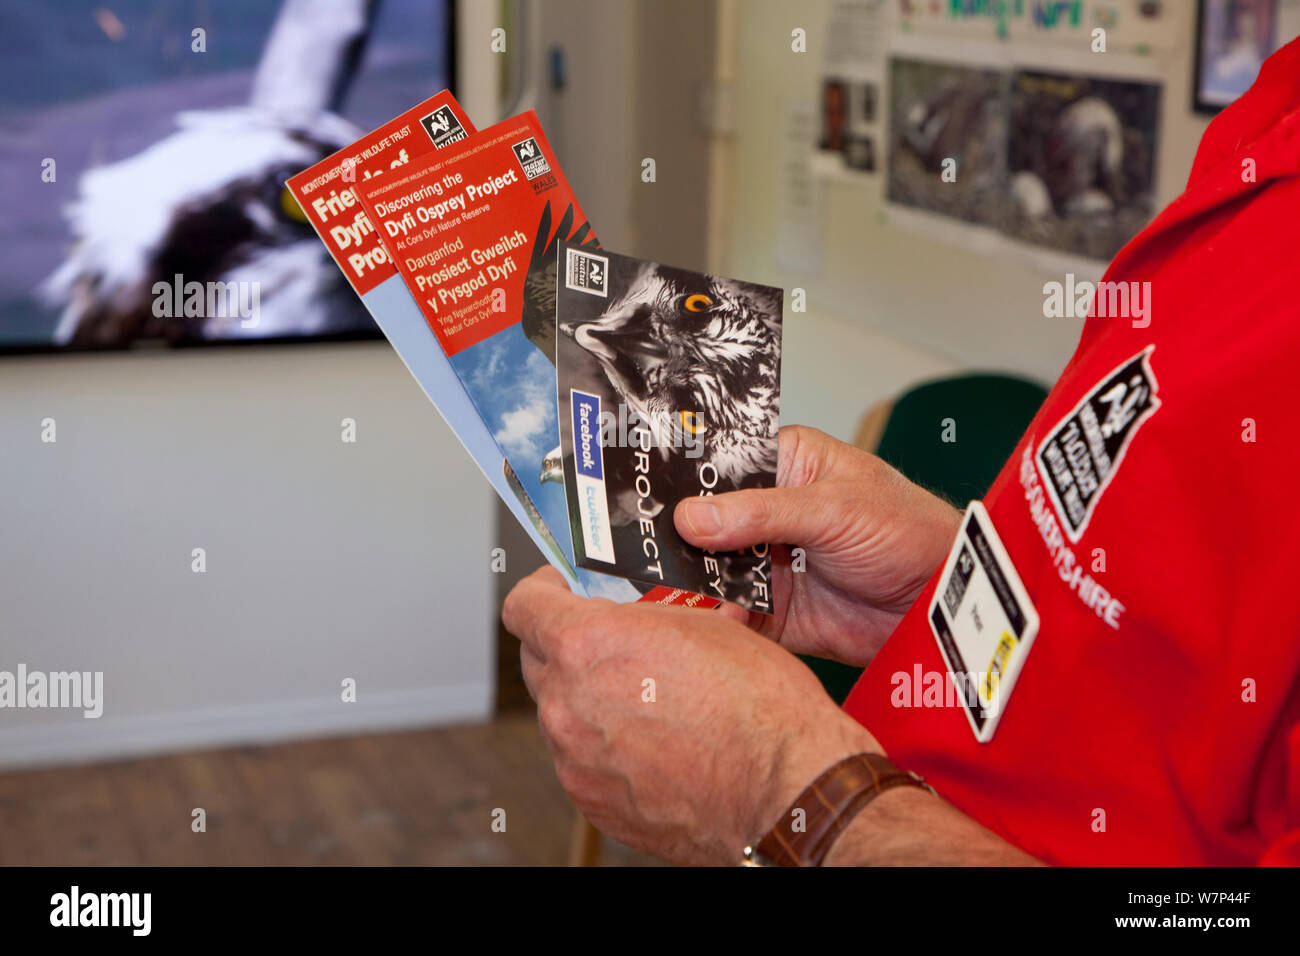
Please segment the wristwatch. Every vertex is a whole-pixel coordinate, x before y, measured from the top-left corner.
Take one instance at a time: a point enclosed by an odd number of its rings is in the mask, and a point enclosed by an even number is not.
[[[772,829],[757,844],[744,847],[741,866],[821,866],[834,842],[857,813],[882,792],[900,786],[915,786],[934,792],[918,775],[902,770],[881,753],[859,753],[841,760],[824,772],[798,796]]]

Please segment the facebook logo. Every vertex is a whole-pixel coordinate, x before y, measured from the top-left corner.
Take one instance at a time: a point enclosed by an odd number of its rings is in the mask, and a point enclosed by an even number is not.
[[[575,489],[585,557],[614,564],[615,559],[603,471],[603,462],[599,427],[601,402],[598,396],[570,389],[576,481]]]
[[[572,389],[571,394],[575,456],[575,464],[579,474],[603,481],[603,467],[602,452],[599,441],[600,397]]]

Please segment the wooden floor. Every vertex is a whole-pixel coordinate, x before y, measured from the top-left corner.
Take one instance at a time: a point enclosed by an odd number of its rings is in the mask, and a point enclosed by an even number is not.
[[[93,766],[0,774],[0,865],[563,865],[567,860],[574,813],[558,783],[531,712],[507,714],[486,725],[192,753]],[[606,865],[645,865],[657,862],[605,840]],[[191,832],[192,812],[197,806],[206,810],[206,833]],[[497,807],[506,810],[506,832],[492,832],[492,814]]]

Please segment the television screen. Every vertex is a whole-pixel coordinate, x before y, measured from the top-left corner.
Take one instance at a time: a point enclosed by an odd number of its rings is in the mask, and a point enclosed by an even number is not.
[[[452,0],[60,0],[9,0],[0,10],[0,207],[0,350],[114,349],[142,342],[174,344],[371,337],[378,332],[285,188],[285,179],[452,82]]]

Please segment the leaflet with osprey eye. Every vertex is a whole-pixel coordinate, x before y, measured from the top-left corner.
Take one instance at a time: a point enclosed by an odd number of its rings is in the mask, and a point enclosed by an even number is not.
[[[577,566],[730,601],[754,611],[772,613],[770,548],[763,544],[738,552],[709,552],[687,544],[676,532],[672,514],[679,500],[740,489],[775,486],[778,454],[782,289],[687,271],[569,242],[560,242],[556,251],[556,360],[562,467]]]

